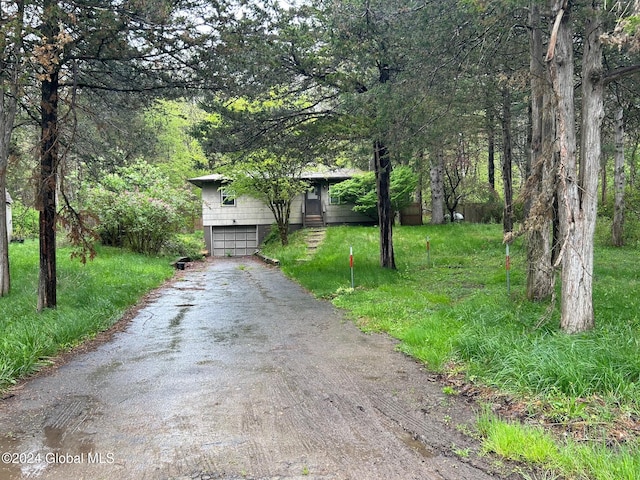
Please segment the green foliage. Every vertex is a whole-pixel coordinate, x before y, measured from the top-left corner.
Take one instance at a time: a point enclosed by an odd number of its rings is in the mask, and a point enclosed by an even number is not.
[[[551,435],[545,433],[541,427],[527,427],[512,423],[503,422],[486,410],[478,419],[478,429],[480,434],[486,438],[483,447],[485,451],[497,453],[506,458],[518,461],[525,461],[538,464],[549,464],[558,456],[558,448]]]
[[[232,180],[229,188],[238,195],[247,195],[255,197],[268,205],[273,205],[284,202],[289,203],[298,195],[306,191],[309,187],[309,183],[301,180],[300,176],[307,163],[307,160],[299,161],[286,156],[273,154],[264,150],[260,150],[251,153],[225,171]]]
[[[581,444],[569,439],[559,443],[539,426],[522,425],[501,420],[486,409],[478,421],[478,431],[484,439],[483,448],[484,452],[492,452],[512,460],[528,462],[549,471],[562,472],[564,478],[603,480],[634,480],[640,477],[640,456],[635,444],[623,446],[614,450],[601,443],[589,444]]]
[[[156,167],[141,162],[131,166],[118,168],[117,173],[105,176],[101,183],[90,187],[87,193],[89,208],[97,214],[100,222],[98,229],[103,244],[121,247],[126,246],[139,253],[159,254],[164,244],[168,241],[185,226],[185,218],[191,218],[188,214],[188,191],[171,186]]]
[[[205,112],[196,107],[192,102],[162,101],[156,103],[153,107],[145,112],[145,120],[151,130],[156,133],[157,149],[153,158],[146,158],[149,162],[154,164],[166,179],[174,185],[182,185],[186,179],[203,174],[210,165],[201,145],[190,133],[194,124],[203,120],[206,116]]]
[[[204,240],[203,239],[202,231],[191,234],[177,234],[169,240],[164,243],[162,253],[173,256],[187,257],[193,260],[201,259],[204,256],[203,251]]]
[[[627,187],[625,193],[625,211],[624,238],[625,244],[632,245],[636,245],[640,244],[640,191],[636,188]],[[612,234],[611,229],[612,222],[614,215],[614,195],[609,195],[606,202],[602,203],[598,206],[599,222],[597,226],[597,233],[598,239],[604,243],[611,243],[611,238]]]
[[[331,196],[337,197],[346,202],[355,204],[354,211],[360,212],[372,217],[377,216],[377,204],[376,181],[374,172],[367,172],[331,186]],[[413,196],[417,187],[417,177],[410,167],[406,166],[397,166],[392,171],[390,189],[392,209],[396,212],[411,204],[413,200]]]
[[[70,260],[67,249],[61,249],[58,262],[58,295],[60,300],[58,308],[45,310],[42,314],[36,312],[36,298],[32,293],[37,290],[38,278],[38,242],[28,240],[23,244],[10,244],[12,288],[10,294],[0,300],[2,315],[0,326],[0,389],[6,388],[22,376],[28,375],[47,363],[47,359],[110,327],[119,319],[127,308],[137,302],[139,298],[171,276],[173,271],[167,259],[143,256],[104,247],[99,247],[99,255],[91,262],[84,264]]]
[[[14,202],[12,205],[13,233],[13,238],[31,239],[39,237],[39,213],[35,209],[25,206],[19,202]]]

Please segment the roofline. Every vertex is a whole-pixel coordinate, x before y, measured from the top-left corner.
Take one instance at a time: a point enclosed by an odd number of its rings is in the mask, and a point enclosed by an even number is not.
[[[307,180],[347,180],[358,174],[365,173],[364,171],[353,169],[336,169],[338,170],[311,172],[306,172],[302,174],[300,178]],[[205,184],[218,183],[223,183],[230,180],[222,174],[211,174],[203,176],[189,179],[187,180],[202,189]]]

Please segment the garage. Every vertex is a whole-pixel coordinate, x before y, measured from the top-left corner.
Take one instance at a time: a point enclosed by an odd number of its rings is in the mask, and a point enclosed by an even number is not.
[[[254,225],[250,226],[216,227],[212,227],[212,249],[211,254],[214,256],[239,256],[252,255],[257,248],[258,243],[257,234],[257,226]]]

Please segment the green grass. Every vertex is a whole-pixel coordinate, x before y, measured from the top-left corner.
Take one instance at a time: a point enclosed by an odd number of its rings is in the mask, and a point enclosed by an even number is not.
[[[304,243],[302,232],[293,235],[291,247],[268,246],[268,255],[279,259],[283,270],[319,297],[331,299],[336,306],[346,309],[361,329],[387,332],[401,341],[399,349],[425,362],[433,370],[465,375],[466,380],[515,397],[522,404],[523,420],[532,418],[583,443],[562,446],[574,449],[573,457],[583,456],[593,458],[594,470],[587,476],[575,473],[585,466],[566,466],[571,457],[549,464],[570,478],[638,478],[616,475],[616,465],[629,464],[634,472],[640,462],[636,427],[640,416],[640,320],[639,249],[630,247],[612,248],[604,240],[597,243],[595,256],[594,301],[597,328],[585,334],[570,336],[559,331],[558,305],[530,302],[525,299],[525,251],[520,239],[511,248],[510,295],[506,290],[505,252],[500,225],[455,224],[442,226],[398,227],[393,231],[397,272],[379,268],[378,232],[375,227],[335,227],[328,229],[325,241],[311,260],[303,262]],[[354,249],[355,289],[350,290],[349,247]],[[603,450],[603,443],[618,441],[623,447]],[[430,259],[426,251],[427,236],[430,240]],[[582,453],[582,449],[592,449],[592,454]],[[606,454],[607,461],[596,460]]]
[[[39,256],[37,241],[28,241],[23,244],[10,244],[11,293],[0,301],[0,389],[6,388],[19,378],[32,373],[57,354],[76,345],[113,325],[129,307],[136,303],[140,297],[170,277],[173,271],[167,259],[147,257],[108,248],[100,248],[96,258],[84,265],[77,261],[69,259],[69,250],[62,248],[58,250],[57,260],[58,288],[58,308],[36,313]]]
[[[501,420],[491,413],[484,412],[478,422],[479,431],[486,440],[482,446],[485,453],[493,452],[508,459],[535,465],[545,471],[560,472],[565,478],[574,479],[605,480],[635,480],[640,478],[640,457],[636,449],[628,445],[611,448],[602,443],[581,444],[571,439],[560,442],[539,426],[515,424]]]

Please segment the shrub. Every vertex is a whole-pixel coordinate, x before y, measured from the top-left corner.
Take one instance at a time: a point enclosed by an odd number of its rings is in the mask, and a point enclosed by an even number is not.
[[[163,253],[173,256],[186,257],[190,258],[192,260],[196,260],[200,259],[204,256],[203,251],[203,244],[202,231],[194,234],[179,234],[172,237],[165,242],[163,248]]]
[[[39,213],[35,209],[25,206],[20,203],[16,202],[12,204],[13,232],[13,237],[25,239],[38,238],[39,232]]]
[[[186,191],[171,186],[152,165],[138,164],[133,166],[119,169],[117,173],[105,177],[100,184],[90,186],[87,196],[90,209],[96,213],[99,219],[98,230],[102,244],[120,247],[127,247],[135,252],[149,254],[158,254],[166,243],[171,240],[174,235],[182,230],[185,216],[189,203]]]

